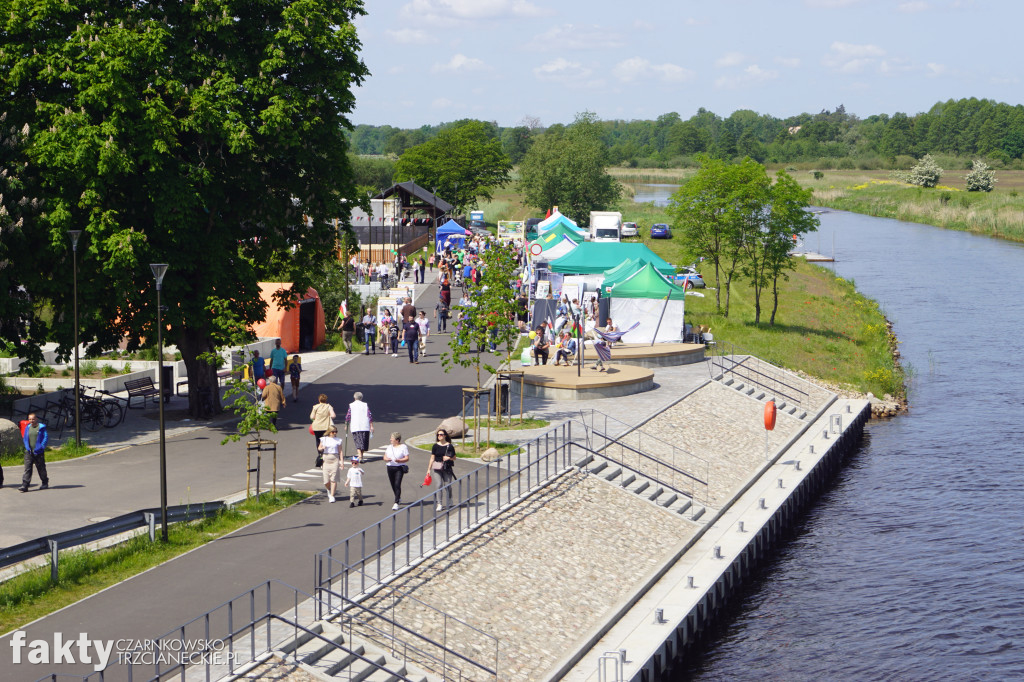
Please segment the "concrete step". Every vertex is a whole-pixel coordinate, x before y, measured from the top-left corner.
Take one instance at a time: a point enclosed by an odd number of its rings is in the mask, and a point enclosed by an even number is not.
[[[591,474],[598,474],[603,470],[608,467],[609,463],[604,460],[600,461],[592,467],[589,470]]]
[[[757,394],[753,396],[755,399],[760,401],[765,399],[766,395],[762,390],[761,392],[757,392]]]
[[[286,654],[291,654],[301,647],[315,638],[315,635],[304,631],[300,631],[298,636],[293,638],[278,648],[279,651]],[[312,625],[309,629],[316,634],[323,634],[323,624],[319,622]]]
[[[729,377],[724,379],[721,383],[726,386],[731,386],[734,382],[735,384],[735,378],[733,377]]]
[[[630,485],[627,489],[631,492],[638,495],[644,492],[651,484],[649,480],[641,479],[634,484],[636,485]]]
[[[615,466],[611,466],[603,471],[602,476],[605,480],[612,481],[621,475],[623,471],[622,467]]]
[[[644,496],[647,500],[653,501],[661,495],[664,490],[664,488],[659,485],[653,485],[652,489],[645,491]]]
[[[620,487],[626,488],[632,484],[636,479],[636,474],[630,473],[622,478],[619,483]]]
[[[681,496],[676,505],[674,505],[673,511],[678,514],[682,515],[686,513],[693,506],[693,502],[689,497]]]
[[[576,461],[574,464],[575,467],[581,469],[585,467],[594,461],[594,457],[593,454],[589,454],[584,457]]]
[[[690,518],[695,521],[701,518],[707,509],[701,505],[697,504],[693,506],[692,511]]]
[[[340,627],[332,623],[320,623],[320,634],[330,642],[316,637],[311,637],[303,633],[300,637],[301,642],[287,653],[292,653],[299,662],[310,665],[317,665],[320,661],[334,652],[340,651],[336,645],[345,643],[345,637]]]
[[[667,508],[671,507],[673,503],[675,503],[679,496],[674,493],[668,493],[663,495],[662,495],[656,500],[659,505],[663,507]]]

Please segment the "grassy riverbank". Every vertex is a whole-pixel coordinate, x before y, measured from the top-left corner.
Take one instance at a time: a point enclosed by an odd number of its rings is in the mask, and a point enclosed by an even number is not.
[[[1024,241],[1024,171],[996,171],[997,187],[990,193],[966,191],[963,177],[967,171],[947,171],[936,188],[923,188],[892,181],[887,171],[826,171],[820,179],[815,179],[812,172],[793,172],[794,177],[804,186],[814,190],[814,203],[821,206],[970,232],[1016,241]]]

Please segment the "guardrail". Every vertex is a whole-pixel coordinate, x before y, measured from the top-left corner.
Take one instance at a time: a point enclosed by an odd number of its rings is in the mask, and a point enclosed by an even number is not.
[[[152,508],[129,513],[97,523],[31,540],[12,546],[0,549],[0,568],[10,566],[49,553],[51,557],[51,576],[56,577],[59,551],[104,539],[139,528],[149,526],[150,540],[155,539],[155,528],[161,515],[161,508]],[[173,506],[168,507],[168,523],[187,521],[213,515],[227,507],[223,501]]]

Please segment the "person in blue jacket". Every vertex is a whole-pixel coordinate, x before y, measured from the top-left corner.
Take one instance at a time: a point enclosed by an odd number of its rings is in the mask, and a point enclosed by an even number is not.
[[[28,422],[23,435],[23,444],[25,449],[24,460],[24,471],[22,479],[22,485],[18,490],[23,493],[27,492],[32,478],[33,464],[37,470],[41,480],[40,491],[49,488],[45,460],[45,451],[48,440],[48,433],[46,425],[40,422],[36,414],[32,413],[28,415]]]

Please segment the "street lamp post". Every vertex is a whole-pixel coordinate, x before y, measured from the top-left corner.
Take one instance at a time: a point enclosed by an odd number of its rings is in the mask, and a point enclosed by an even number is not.
[[[74,335],[73,339],[74,345],[74,370],[75,378],[74,397],[75,419],[75,440],[76,448],[81,448],[80,391],[79,352],[79,335],[77,287],[77,245],[83,230],[69,230],[68,233],[71,239],[73,254],[73,313]]]
[[[164,407],[165,389],[164,382],[161,307],[161,294],[162,284],[168,265],[164,264],[150,264],[151,269],[156,281],[157,303],[158,376],[159,380],[159,422],[160,444],[159,449],[160,471],[161,507],[162,541],[168,542],[167,497],[166,457],[165,440],[165,418]]]

